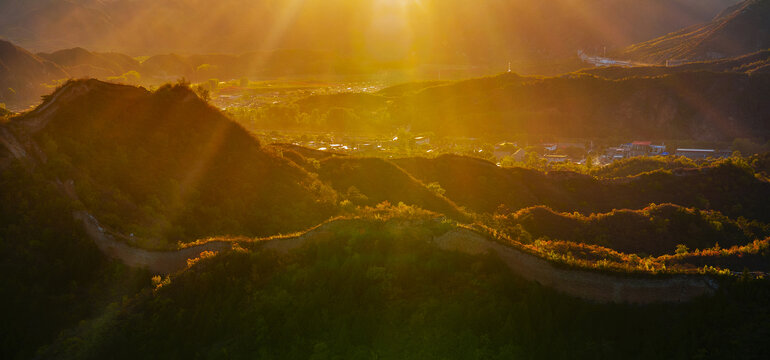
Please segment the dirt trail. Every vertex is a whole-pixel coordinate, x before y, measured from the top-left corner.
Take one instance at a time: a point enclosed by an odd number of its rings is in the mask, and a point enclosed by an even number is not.
[[[167,274],[181,270],[187,266],[187,260],[195,258],[205,251],[220,251],[232,248],[232,242],[210,242],[205,244],[173,251],[151,251],[133,247],[116,239],[103,228],[93,216],[84,211],[77,211],[73,213],[73,217],[82,222],[88,235],[105,255],[119,260],[127,265],[134,267],[145,268],[154,273]]]

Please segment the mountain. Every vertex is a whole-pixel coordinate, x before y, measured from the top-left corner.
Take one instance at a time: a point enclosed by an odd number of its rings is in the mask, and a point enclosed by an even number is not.
[[[433,132],[438,135],[503,137],[525,135],[541,138],[552,136],[568,138],[606,138],[611,137],[665,139],[685,139],[731,141],[736,138],[770,138],[770,104],[765,99],[770,90],[770,75],[757,70],[749,74],[728,72],[686,71],[655,77],[637,77],[614,80],[577,72],[556,77],[526,77],[511,73],[426,86],[415,85],[420,90],[390,97],[380,94],[317,95],[296,101],[299,114],[284,120],[297,123],[302,113],[328,114],[331,110],[348,114],[344,119],[361,119],[347,129],[394,131],[401,127],[410,127],[415,132]],[[324,124],[331,131],[335,125]]]
[[[39,57],[7,41],[0,40],[0,85],[0,102],[5,103],[10,109],[19,108],[28,105],[29,98],[36,98],[51,91],[45,85],[57,80],[69,78],[69,74],[57,64]]]
[[[632,77],[650,77],[666,75],[683,72],[695,72],[699,71],[722,72],[739,72],[749,74],[770,73],[770,49],[732,58],[716,60],[688,63],[672,66],[659,65],[626,67],[614,66],[598,67],[580,70],[578,73],[589,74],[609,79],[620,79]]]
[[[59,49],[75,47],[95,41],[111,31],[114,27],[111,16],[105,12],[103,7],[106,2],[95,0],[77,0],[73,1],[63,0],[7,0],[0,3],[0,25],[2,29],[0,35],[35,51],[54,51]]]
[[[594,51],[622,47],[710,19],[725,7],[735,4],[736,0],[582,0],[558,0],[543,2],[498,0],[470,3],[460,0],[381,1],[307,0],[295,4],[268,0],[253,1],[231,0],[213,2],[198,0],[158,1],[148,0],[42,0],[30,1],[10,0],[0,5],[0,34],[34,51],[49,51],[80,46],[101,51],[115,51],[138,55],[157,54],[171,51],[179,53],[224,53],[267,52],[282,49],[331,52],[339,56],[380,64],[447,64],[504,68],[508,62],[525,63],[550,58],[573,57],[578,49]],[[542,26],[542,19],[548,19],[548,26]]]
[[[154,92],[135,87],[105,83],[94,80],[68,81],[35,110],[13,119],[10,123],[31,128],[47,159],[48,172],[62,179],[70,179],[77,194],[86,207],[107,226],[126,234],[132,233],[151,242],[142,246],[161,247],[207,236],[230,234],[265,235],[298,230],[317,224],[334,213],[336,194],[303,169],[265,149],[243,129],[201,100],[188,87],[167,85]]]
[[[770,48],[770,0],[747,0],[725,10],[710,22],[686,28],[655,39],[631,46],[622,51],[618,56],[644,62],[662,64],[669,60],[684,61],[698,61],[716,59],[743,55]]]
[[[137,71],[141,68],[139,62],[127,55],[116,53],[99,53],[91,52],[82,48],[78,47],[76,48],[60,50],[52,53],[39,53],[38,56],[64,67],[70,75],[75,78],[87,77],[100,78],[106,78],[112,76],[119,76],[130,71]]]

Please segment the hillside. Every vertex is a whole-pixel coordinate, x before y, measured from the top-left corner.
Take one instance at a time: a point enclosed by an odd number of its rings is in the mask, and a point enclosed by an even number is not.
[[[422,183],[389,161],[375,158],[359,158],[331,157],[320,161],[319,179],[330,184],[336,191],[344,196],[355,205],[366,206],[372,206],[386,201],[393,204],[402,202],[456,218],[466,218],[453,202],[447,199],[441,194],[430,190]]]
[[[77,208],[40,173],[30,173],[21,162],[6,163],[2,157],[6,147],[0,145],[0,266],[3,272],[0,276],[0,303],[3,320],[0,324],[0,357],[6,359],[19,359],[32,358],[39,347],[53,342],[61,330],[75,326],[81,321],[101,314],[108,305],[126,296],[131,296],[150,284],[150,274],[140,269],[133,269],[104,255],[86,234],[80,223],[69,215]]]
[[[627,79],[614,81],[590,76],[568,76],[549,78],[521,78],[514,75],[506,74],[488,79],[475,79],[446,85],[427,88],[413,95],[397,99],[389,110],[391,119],[399,126],[412,125],[413,131],[431,131],[447,135],[535,134],[574,138],[599,138],[613,136],[631,138],[730,140],[740,137],[755,137],[768,138],[770,131],[767,127],[770,109],[764,95],[770,92],[770,74],[749,75],[736,73],[684,72],[661,77]]]
[[[408,83],[377,93],[350,93],[327,95],[313,95],[290,104],[269,105],[264,111],[270,118],[261,120],[263,125],[269,128],[362,132],[362,133],[393,132],[400,128],[410,128],[414,133],[431,132],[440,136],[480,137],[495,138],[526,135],[539,138],[627,138],[681,139],[707,141],[731,141],[737,138],[770,139],[770,104],[764,99],[770,91],[770,75],[757,68],[749,74],[740,72],[676,71],[656,77],[655,70],[631,69],[590,70],[554,77],[527,77],[512,73],[437,84],[427,83]],[[310,125],[302,120],[311,115],[320,120]],[[755,57],[762,58],[767,53],[757,53]],[[399,92],[410,87],[416,90]]]
[[[0,85],[0,102],[4,103],[10,108],[22,108],[28,105],[28,98],[36,98],[51,91],[44,85],[51,83],[55,80],[65,79],[69,77],[68,73],[59,66],[51,62],[41,58],[7,41],[0,39]]]
[[[694,168],[699,167],[694,161],[684,157],[668,156],[653,156],[649,157],[636,157],[621,159],[604,166],[592,169],[591,175],[602,178],[613,178],[633,176],[648,172],[659,170],[671,170],[687,168]]]
[[[485,160],[444,154],[434,159],[418,158],[393,159],[394,163],[424,183],[436,182],[446,191],[445,196],[459,205],[480,213],[508,213],[536,205],[544,205],[562,212],[578,211],[584,214],[609,212],[615,209],[641,209],[652,203],[672,203],[683,206],[717,210],[732,218],[742,216],[750,220],[770,221],[768,205],[762,200],[764,196],[770,196],[770,184],[755,177],[753,171],[728,162],[711,167],[696,169],[660,170],[636,176],[610,180],[602,180],[590,176],[567,172],[543,172],[520,168],[500,168]]]
[[[238,234],[263,235],[302,229],[322,221],[334,212],[336,195],[306,171],[262,148],[257,140],[201,100],[185,86],[165,86],[152,93],[140,88],[105,83],[94,80],[70,81],[50,96],[38,109],[12,120],[11,125],[30,128],[48,159],[46,171],[62,179],[72,179],[78,195],[88,209],[109,226],[126,234],[131,233],[153,242],[142,246],[163,246],[210,235]]]
[[[412,218],[407,226],[402,219],[349,221],[330,228],[307,244],[286,252],[258,246],[226,252],[200,259],[184,271],[120,306],[114,315],[97,322],[86,323],[76,332],[64,333],[55,345],[45,349],[40,358],[65,359],[130,359],[150,357],[172,358],[215,357],[304,359],[327,358],[369,358],[432,359],[517,358],[548,359],[567,357],[572,359],[621,358],[631,353],[641,358],[685,358],[697,351],[714,358],[761,358],[768,353],[766,300],[769,290],[766,282],[748,281],[725,282],[718,295],[688,303],[645,306],[620,304],[609,305],[572,299],[511,274],[505,262],[494,256],[443,250],[431,240],[447,229],[444,224]]]
[[[610,169],[605,179],[574,173],[502,168],[484,160],[448,155],[433,158],[380,159],[338,156],[285,144],[265,146],[182,84],[164,86],[154,91],[90,79],[64,83],[35,110],[15,116],[0,126],[0,215],[0,267],[8,270],[0,291],[13,313],[5,316],[3,357],[72,359],[217,356],[300,358],[317,356],[431,358],[473,357],[480,349],[491,355],[553,358],[570,348],[570,357],[619,356],[650,342],[644,350],[659,356],[703,350],[713,355],[739,354],[751,357],[766,354],[766,314],[761,311],[768,289],[766,280],[754,279],[768,269],[768,249],[770,184],[757,172],[766,171],[766,158],[730,159],[697,168],[662,170],[682,163],[654,162],[657,170],[627,177],[650,164],[631,164]],[[648,336],[607,336],[650,328]],[[607,339],[599,351],[591,342],[598,338]],[[728,275],[747,268],[744,277]],[[683,333],[698,335],[682,342]],[[666,320],[678,326],[659,327]],[[486,79],[484,86],[502,79]]]
[[[617,66],[599,67],[580,70],[579,73],[589,74],[609,79],[620,79],[632,77],[650,77],[667,75],[676,73],[687,72],[707,71],[712,72],[738,72],[750,74],[770,73],[770,50],[763,50],[750,54],[726,59],[696,62],[673,66],[666,66],[662,65],[648,66],[621,67]]]
[[[770,0],[748,0],[728,8],[711,21],[703,24],[697,25],[657,38],[631,46],[623,50],[618,56],[622,58],[626,58],[649,63],[663,64],[668,60],[675,60],[698,61],[738,56],[743,55],[770,48]]]
[[[670,204],[664,204],[648,207],[641,210],[617,210],[609,213],[586,216],[566,213],[556,213],[546,207],[534,207],[528,208],[498,218],[506,227],[519,225],[534,238],[566,239],[575,242],[604,246],[625,253],[658,255],[673,254],[680,243],[691,249],[701,249],[712,248],[717,244],[726,248],[747,244],[770,235],[770,228],[754,227],[744,221],[735,221],[720,214],[684,208]]]

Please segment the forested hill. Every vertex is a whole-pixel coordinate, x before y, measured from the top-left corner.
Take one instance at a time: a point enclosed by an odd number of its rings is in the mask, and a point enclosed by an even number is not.
[[[336,200],[334,192],[319,182],[305,170],[261,147],[259,142],[239,126],[208,105],[186,86],[169,84],[152,93],[141,88],[104,83],[94,80],[70,81],[55,92],[36,110],[13,119],[10,124],[38,131],[34,136],[48,159],[48,171],[59,178],[74,180],[74,187],[86,207],[105,223],[125,233],[135,233],[143,238],[155,239],[158,243],[143,246],[159,246],[210,235],[235,233],[255,235],[300,230],[324,220],[333,212]]]
[[[645,62],[663,64],[668,60],[685,60],[694,61],[738,56],[770,48],[770,0],[747,0],[724,11],[712,21],[700,25],[692,26],[670,34],[628,47],[617,56]]]
[[[693,72],[654,78],[637,78],[615,81],[585,76],[567,76],[523,81],[515,76],[501,75],[494,82],[482,79],[426,89],[397,103],[395,117],[414,123],[415,127],[428,131],[443,129],[457,133],[476,133],[480,131],[511,133],[547,134],[568,137],[604,137],[609,136],[657,138],[726,139],[757,136],[766,138],[769,134],[770,104],[766,100],[766,94],[770,93],[770,74],[751,75],[728,73]],[[472,87],[474,91],[467,91],[473,84],[484,84]]]
[[[401,93],[387,89],[378,94],[321,95],[298,101],[295,111],[309,114],[316,110],[323,114],[345,107],[362,120],[344,123],[348,130],[392,130],[410,125],[413,131],[427,131],[445,135],[469,136],[530,134],[574,138],[601,138],[608,137],[711,140],[729,140],[744,137],[768,138],[770,134],[770,104],[766,99],[770,91],[770,74],[719,73],[699,71],[677,73],[656,77],[639,77],[614,80],[581,73],[548,78],[519,76],[513,73],[437,85],[415,84],[416,91]],[[365,121],[378,111],[386,121]]]

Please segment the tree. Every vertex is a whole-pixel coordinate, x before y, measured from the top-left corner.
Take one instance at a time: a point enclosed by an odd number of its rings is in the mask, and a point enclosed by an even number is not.
[[[211,99],[210,95],[210,91],[202,85],[198,85],[193,89],[198,96],[203,100],[207,102]]]
[[[334,130],[348,130],[361,120],[359,118],[353,110],[346,108],[342,108],[336,107],[329,110],[326,115],[326,124],[329,129]]]
[[[676,254],[681,255],[687,254],[690,250],[686,245],[682,244],[678,244],[676,247]]]
[[[439,195],[443,196],[446,192],[446,190],[442,188],[440,184],[437,182],[432,182],[428,184],[427,183],[426,187],[433,192]]]

